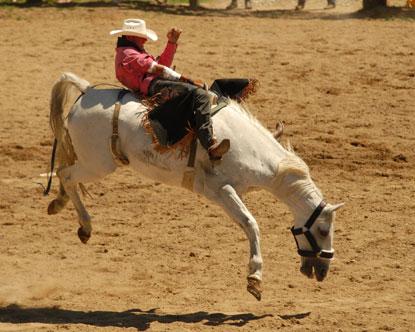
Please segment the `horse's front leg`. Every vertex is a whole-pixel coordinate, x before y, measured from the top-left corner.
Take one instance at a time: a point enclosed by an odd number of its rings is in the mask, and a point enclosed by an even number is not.
[[[240,225],[246,234],[249,241],[250,247],[249,270],[247,290],[258,300],[261,300],[261,296],[262,264],[263,262],[260,247],[260,234],[258,225],[256,221],[244,204],[234,189],[231,185],[225,185],[219,189],[218,194],[215,198],[215,201],[222,206],[229,216]]]

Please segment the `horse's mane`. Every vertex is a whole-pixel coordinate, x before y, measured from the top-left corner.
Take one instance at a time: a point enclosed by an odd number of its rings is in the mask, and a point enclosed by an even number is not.
[[[284,145],[280,144],[286,152],[286,157],[282,159],[278,166],[278,170],[274,181],[279,182],[283,181],[286,176],[291,175],[295,175],[302,181],[295,181],[291,190],[300,191],[309,190],[312,183],[313,190],[315,190],[321,195],[320,191],[316,187],[311,179],[309,167],[307,165],[295,152],[289,141]],[[230,100],[230,106],[237,111],[251,122],[260,132],[274,140],[272,133],[260,123],[260,122],[248,109],[247,104],[240,104],[232,100]]]
[[[262,133],[270,138],[270,139],[275,140],[273,135],[269,129],[265,128],[262,124],[249,110],[245,103],[238,103],[235,101],[229,99],[229,104],[233,109],[237,111],[246,118]],[[296,169],[300,172],[304,172],[304,174],[309,174],[309,170],[307,165],[304,162],[295,152],[289,141],[287,141],[286,144],[279,143],[287,153],[287,161],[291,166],[288,167],[291,168]]]
[[[248,106],[244,103],[239,103],[234,100],[229,99],[229,106],[233,108],[233,109],[237,111],[251,122],[259,131],[273,140],[274,140],[274,138],[271,132],[261,124],[261,122],[249,111]],[[282,146],[287,150],[283,145]]]
[[[286,184],[290,183],[289,186],[286,190],[286,195],[290,196],[295,193],[302,195],[312,192],[316,192],[322,198],[322,194],[313,181],[310,174],[309,168],[305,162],[297,155],[289,145],[288,153],[286,157],[279,163],[277,173],[275,177],[275,182],[281,185],[287,178]],[[296,176],[290,180],[289,180],[288,176]]]
[[[283,177],[290,174],[294,174],[302,178],[306,178],[310,176],[309,168],[305,162],[295,153],[291,146],[289,146],[287,151],[288,153],[286,157],[279,163],[277,175],[279,177]]]
[[[274,182],[281,184],[287,176],[297,176],[298,181],[291,182],[290,191],[300,192],[314,190],[321,196],[321,193],[315,185],[311,178],[309,167],[307,165],[295,152],[289,141],[285,144],[280,144],[282,148],[286,151],[286,156],[279,163],[277,172],[275,176]],[[230,100],[228,105],[240,114],[250,121],[249,122],[263,134],[274,140],[273,134],[266,128],[260,122],[249,110],[246,104],[242,103],[238,103],[234,100]]]

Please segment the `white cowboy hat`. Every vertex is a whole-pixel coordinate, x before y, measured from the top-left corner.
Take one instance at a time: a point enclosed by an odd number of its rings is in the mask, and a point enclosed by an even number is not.
[[[151,30],[146,28],[146,24],[144,20],[138,19],[126,19],[124,21],[122,29],[110,31],[110,35],[121,35],[136,36],[151,40],[152,41],[157,41],[158,38],[156,33],[155,32]]]

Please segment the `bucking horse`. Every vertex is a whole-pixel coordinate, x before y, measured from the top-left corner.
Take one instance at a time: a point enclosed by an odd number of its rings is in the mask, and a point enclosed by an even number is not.
[[[333,205],[326,202],[321,192],[311,178],[308,166],[290,147],[283,147],[270,132],[239,103],[230,100],[212,119],[215,134],[218,139],[230,138],[231,148],[219,163],[210,161],[205,149],[171,149],[168,153],[155,149],[154,141],[145,124],[148,119],[148,108],[131,91],[120,95],[120,88],[96,89],[88,82],[71,73],[64,73],[52,88],[50,122],[55,138],[57,162],[57,173],[60,183],[58,195],[48,206],[48,214],[55,214],[62,210],[70,199],[78,215],[79,224],[78,235],[82,243],[87,243],[92,231],[91,218],[78,194],[84,183],[97,181],[116,170],[121,164],[119,159],[145,177],[170,185],[182,187],[186,182],[186,188],[219,205],[244,231],[249,242],[249,267],[247,290],[260,301],[262,291],[261,286],[263,262],[260,245],[260,231],[257,222],[243,202],[241,197],[252,189],[259,188],[269,191],[279,200],[286,204],[294,216],[292,231],[301,260],[300,271],[308,277],[322,281],[326,276],[334,254],[333,243],[335,212],[343,203]],[[65,107],[69,96],[77,92],[78,97],[65,116]],[[190,155],[192,150],[194,154],[191,167],[184,156]]]

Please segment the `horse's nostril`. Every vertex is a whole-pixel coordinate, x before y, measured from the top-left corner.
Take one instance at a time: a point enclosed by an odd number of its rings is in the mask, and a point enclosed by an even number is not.
[[[313,278],[313,269],[314,261],[311,259],[306,259],[302,261],[302,264],[300,268],[300,272],[305,275],[309,278]]]
[[[329,230],[323,229],[320,227],[319,226],[318,230],[321,236],[323,237],[327,237],[329,234]]]
[[[315,271],[316,279],[319,281],[323,281],[324,279],[327,275],[328,271],[328,267],[324,265],[316,265],[315,267]]]
[[[309,278],[313,278],[313,270],[312,266],[303,266],[300,268],[300,272]]]

